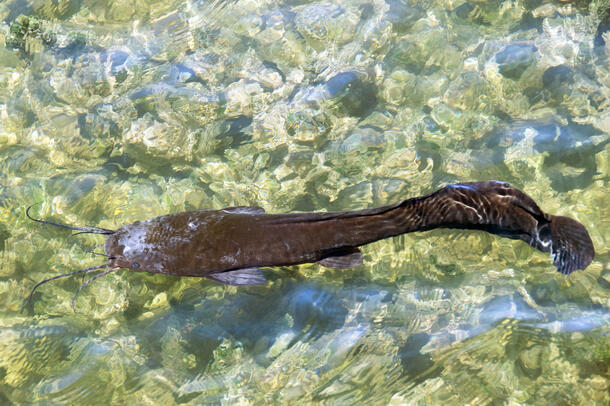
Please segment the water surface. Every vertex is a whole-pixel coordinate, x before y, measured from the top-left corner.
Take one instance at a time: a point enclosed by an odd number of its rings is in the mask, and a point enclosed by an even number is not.
[[[609,147],[610,120],[609,3],[580,1],[280,1],[76,1],[35,2],[7,0],[0,7],[0,404],[449,404],[609,404],[610,396]],[[335,270],[309,265],[264,270],[269,285],[236,289],[196,278],[179,278],[122,271],[100,278],[80,293],[73,313],[70,300],[82,280],[78,277],[46,283],[34,296],[33,306],[21,312],[23,302],[36,281],[105,261],[91,253],[104,238],[37,225],[25,219],[25,206],[37,202],[34,215],[64,223],[111,228],[161,214],[203,208],[256,204],[269,212],[360,209],[425,194],[454,181],[504,179],[532,196],[546,212],[574,217],[587,226],[598,253],[588,269],[566,276],[556,273],[550,258],[523,243],[481,233],[440,230],[398,237],[364,246],[365,265],[352,270]]]

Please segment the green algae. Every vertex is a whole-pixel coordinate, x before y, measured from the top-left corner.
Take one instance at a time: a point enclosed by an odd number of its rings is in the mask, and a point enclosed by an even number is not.
[[[10,26],[9,30],[9,34],[5,39],[6,48],[19,50],[28,55],[31,55],[42,51],[44,47],[52,46],[56,42],[56,38],[54,34],[43,26],[44,21],[32,16],[30,17],[21,14]]]

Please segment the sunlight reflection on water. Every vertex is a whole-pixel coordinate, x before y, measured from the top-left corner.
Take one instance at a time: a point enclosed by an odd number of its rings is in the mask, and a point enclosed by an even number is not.
[[[609,404],[609,365],[608,176],[607,11],[606,2],[427,2],[402,0],[321,2],[294,0],[280,1],[34,2],[0,1],[0,298],[0,404],[291,404]],[[507,180],[533,197],[546,212],[577,218],[588,228],[598,253],[589,268],[565,277],[556,273],[549,258],[526,245],[482,233],[440,230],[403,236],[363,246],[365,265],[351,270],[334,270],[313,265],[264,270],[269,285],[244,288],[222,286],[196,278],[178,278],[123,271],[101,278],[81,292],[74,315],[69,304],[79,278],[48,283],[35,294],[33,308],[20,313],[23,301],[36,281],[101,262],[87,252],[104,241],[98,236],[68,237],[66,232],[31,224],[24,216],[24,206],[38,202],[36,216],[63,223],[113,228],[158,215],[193,209],[249,205],[264,207],[267,212],[353,210],[425,194],[451,182],[488,179]]]

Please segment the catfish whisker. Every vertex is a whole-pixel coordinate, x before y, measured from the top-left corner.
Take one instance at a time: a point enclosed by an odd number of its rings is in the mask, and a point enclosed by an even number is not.
[[[108,267],[108,264],[104,264],[102,265],[94,266],[63,274],[54,276],[44,280],[36,284],[31,291],[29,297],[28,295],[27,304],[29,305],[34,294],[37,288],[44,284],[53,280],[74,275],[81,273],[88,273],[93,272],[99,269]]]
[[[31,220],[40,223],[73,230],[78,230],[81,232],[73,234],[74,235],[85,233],[105,234],[106,235],[112,234],[116,231],[102,228],[94,227],[79,227],[66,225],[52,222],[44,220],[36,219],[30,216],[29,212],[31,208],[36,205],[41,203],[36,203],[29,206],[26,210],[26,216]]]
[[[72,306],[74,312],[75,310],[75,303],[77,296],[81,290],[85,287],[91,282],[97,279],[117,270],[116,268],[111,268],[96,275],[90,278],[81,284],[74,295],[72,299]]]

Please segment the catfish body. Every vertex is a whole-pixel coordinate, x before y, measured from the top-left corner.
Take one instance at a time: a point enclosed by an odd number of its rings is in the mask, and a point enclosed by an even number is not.
[[[545,214],[530,197],[506,183],[491,181],[449,185],[429,195],[405,200],[388,206],[348,212],[321,213],[265,214],[263,209],[256,207],[237,207],[220,210],[198,210],[167,215],[126,225],[109,234],[105,247],[110,270],[122,268],[169,275],[206,277],[221,283],[237,285],[262,284],[265,280],[258,267],[288,265],[315,262],[328,267],[349,268],[362,264],[362,256],[357,247],[371,242],[409,232],[443,228],[477,229],[513,239],[521,239],[536,249],[551,253],[558,272],[567,274],[577,269],[583,269],[592,261],[594,254],[593,244],[584,226],[573,219]]]

